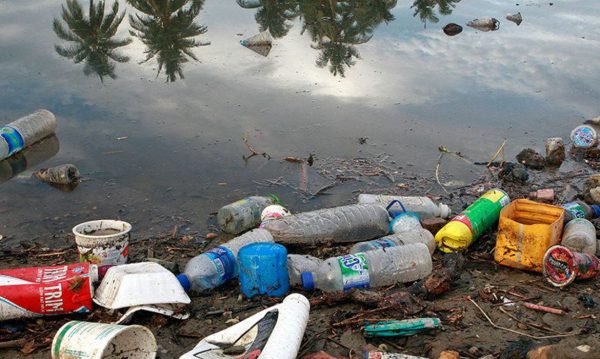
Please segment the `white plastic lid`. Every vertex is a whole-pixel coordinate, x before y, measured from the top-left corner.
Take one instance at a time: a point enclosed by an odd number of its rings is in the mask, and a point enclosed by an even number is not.
[[[451,214],[451,209],[448,205],[441,203],[439,205],[440,213],[440,217],[446,219],[446,218],[450,218]]]

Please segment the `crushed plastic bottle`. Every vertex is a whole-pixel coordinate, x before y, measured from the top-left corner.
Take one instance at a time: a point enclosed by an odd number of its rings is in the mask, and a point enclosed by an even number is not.
[[[337,257],[330,258],[324,261],[315,272],[306,272],[301,275],[304,289],[308,291],[319,289],[325,292],[341,292],[356,288],[363,288],[378,287],[415,281],[424,278],[432,272],[432,260],[427,245],[420,243],[380,249]]]
[[[586,253],[584,254],[595,255],[597,248],[596,230],[593,223],[584,218],[576,218],[567,223],[564,228],[561,243],[561,245],[570,249],[575,252]]]
[[[54,115],[48,110],[41,109],[31,114],[13,121],[0,129],[0,160],[7,158],[27,147],[54,133],[57,126],[57,121]]]
[[[315,272],[319,266],[323,261],[319,258],[312,256],[308,255],[288,254],[288,270],[289,276],[290,286],[298,286],[302,285],[301,275],[305,272]]]
[[[256,229],[246,233],[191,259],[186,265],[183,273],[177,276],[178,280],[186,291],[200,292],[204,292],[219,286],[223,284],[230,279],[237,278],[239,271],[237,260],[237,256],[240,249],[244,246],[252,243],[267,242],[273,242],[273,238],[269,232],[263,229]]]
[[[369,205],[359,204],[323,209],[290,215],[283,218],[269,221],[263,227],[272,234],[275,242],[286,244],[297,244],[314,245],[328,243],[343,243],[363,241],[383,236],[388,233],[389,218],[386,209],[379,205]]]
[[[258,196],[254,196],[248,197],[225,206],[220,209],[217,214],[217,221],[223,232],[234,234],[238,234],[250,229],[258,226],[261,222],[261,213],[267,206],[279,203],[279,199],[276,196],[272,195],[270,197]]]
[[[408,231],[390,235],[374,240],[364,242],[360,242],[353,245],[350,250],[350,253],[359,253],[382,248],[386,248],[417,243],[424,243],[428,248],[431,255],[435,251],[436,245],[434,238],[431,232],[423,228],[421,228],[416,230]]]
[[[568,222],[576,218],[585,218],[589,220],[594,219],[600,217],[600,205],[589,205],[582,201],[575,201],[560,205],[565,209],[565,222]]]
[[[437,204],[429,198],[424,196],[419,197],[407,196],[375,195],[377,194],[360,194],[358,197],[358,203],[363,204],[379,204],[385,207],[393,201],[399,201],[407,211],[417,213],[421,219],[433,218],[434,217],[449,218],[451,214],[451,209],[446,205],[442,203]]]

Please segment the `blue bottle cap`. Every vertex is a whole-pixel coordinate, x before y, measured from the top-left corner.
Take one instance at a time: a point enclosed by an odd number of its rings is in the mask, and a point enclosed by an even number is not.
[[[594,218],[599,218],[600,216],[600,206],[598,205],[591,205],[590,207],[593,209],[594,213],[593,219]]]
[[[301,272],[301,277],[303,288],[306,291],[313,291],[315,288],[314,277],[312,272],[303,272],[302,274]]]
[[[180,274],[176,276],[176,277],[181,285],[185,291],[185,292],[189,292],[191,288],[191,284],[187,275],[185,274]]]

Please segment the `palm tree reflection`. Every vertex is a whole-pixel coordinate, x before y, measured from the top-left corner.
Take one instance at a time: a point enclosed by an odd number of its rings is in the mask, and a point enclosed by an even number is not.
[[[304,18],[303,31],[307,30],[311,36],[313,43],[312,47],[321,51],[315,64],[320,67],[329,67],[330,72],[334,75],[345,76],[346,70],[355,64],[355,59],[361,58],[355,45],[366,43],[370,40],[376,27],[382,22],[388,22],[394,20],[394,16],[390,12],[396,5],[396,0],[366,0],[358,1],[314,0],[300,0],[300,11]]]
[[[115,69],[115,62],[125,63],[130,59],[115,50],[132,42],[130,38],[120,40],[113,39],[123,18],[125,13],[118,14],[119,3],[115,1],[110,12],[105,15],[105,4],[103,0],[94,5],[94,0],[89,1],[89,12],[87,17],[83,14],[83,9],[76,0],[66,0],[66,8],[62,5],[62,18],[68,28],[65,28],[58,18],[53,20],[53,30],[59,38],[74,44],[66,47],[55,45],[56,52],[61,56],[71,59],[76,63],[84,62],[84,72],[87,76],[95,72],[103,83],[104,77],[116,78]]]
[[[435,9],[437,6],[439,14],[444,15],[450,15],[456,5],[460,0],[414,0],[413,5],[410,7],[415,9],[413,16],[419,16],[419,17],[426,27],[427,21],[431,23],[436,23],[440,20],[436,15]]]
[[[269,31],[273,38],[282,38],[287,34],[292,26],[290,22],[298,16],[298,0],[236,0],[239,6],[246,9],[258,9],[255,16],[255,19],[259,26],[260,31]]]
[[[183,79],[183,65],[191,59],[198,61],[192,50],[192,48],[209,44],[196,41],[195,37],[206,32],[207,28],[194,22],[202,8],[204,0],[127,0],[134,7],[144,15],[129,15],[129,22],[134,31],[129,31],[132,35],[137,37],[147,46],[145,51],[146,57],[142,64],[156,57],[158,64],[157,77],[164,68],[168,83],[176,81],[178,76]]]

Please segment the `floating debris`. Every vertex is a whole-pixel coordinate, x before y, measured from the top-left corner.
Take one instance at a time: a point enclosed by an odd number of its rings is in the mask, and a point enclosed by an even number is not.
[[[265,57],[267,57],[272,47],[272,37],[268,31],[264,31],[251,37],[247,39],[240,41],[240,44],[257,53]]]
[[[500,22],[496,19],[487,17],[489,18],[484,18],[472,20],[468,22],[467,21],[467,26],[474,28],[478,30],[486,32],[489,31],[494,31],[498,30],[500,26]]]
[[[462,32],[463,28],[459,25],[454,23],[450,23],[443,27],[443,29],[444,33],[449,36],[454,36]]]
[[[520,25],[522,21],[522,17],[520,12],[519,12],[515,14],[508,14],[506,17],[506,19],[510,21],[515,23],[518,27]]]

